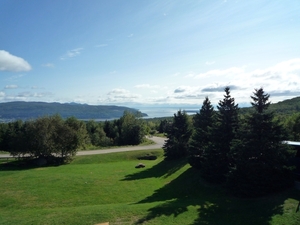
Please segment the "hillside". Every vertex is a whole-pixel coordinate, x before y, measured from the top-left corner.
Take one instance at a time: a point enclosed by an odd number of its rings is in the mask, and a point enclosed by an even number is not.
[[[300,112],[300,97],[296,97],[294,98],[282,101],[277,103],[271,104],[270,105],[269,109],[279,115],[285,114],[286,115],[290,115],[294,113]],[[242,113],[246,113],[254,109],[251,107],[243,107],[245,108],[241,108],[240,111]]]
[[[93,105],[70,103],[61,104],[61,103],[30,102],[16,101],[18,102],[14,102],[0,103],[0,120],[4,121],[11,120],[19,119],[23,120],[34,119],[42,116],[58,114],[65,118],[74,116],[78,119],[104,119],[102,120],[109,119],[119,118],[123,115],[124,111],[138,112],[138,110],[131,108],[121,106],[105,105]],[[142,114],[142,116],[147,116],[146,114]]]

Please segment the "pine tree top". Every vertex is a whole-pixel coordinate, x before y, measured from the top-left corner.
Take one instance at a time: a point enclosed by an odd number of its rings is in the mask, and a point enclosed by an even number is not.
[[[258,113],[262,113],[266,110],[267,110],[269,106],[272,103],[269,100],[270,95],[265,93],[263,89],[264,88],[258,88],[260,89],[255,89],[255,92],[253,92],[254,96],[251,96],[251,100],[252,98],[253,102],[251,102],[251,104],[255,109]]]

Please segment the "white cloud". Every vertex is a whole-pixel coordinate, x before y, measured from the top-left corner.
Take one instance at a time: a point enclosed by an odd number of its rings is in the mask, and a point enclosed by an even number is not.
[[[192,78],[202,81],[201,92],[206,94],[210,97],[211,93],[215,93],[215,99],[212,99],[212,102],[217,103],[223,96],[224,87],[228,86],[231,87],[232,95],[238,103],[251,102],[250,96],[253,92],[255,88],[263,87],[266,92],[271,94],[271,101],[274,102],[280,101],[286,98],[286,96],[293,97],[299,96],[300,90],[300,57],[282,62],[268,68],[252,70],[253,71],[246,71],[247,67],[231,67],[226,69],[212,70],[197,75]],[[198,94],[192,92],[190,89],[189,94]],[[184,94],[188,92],[185,91]]]
[[[54,64],[50,63],[45,63],[47,64],[42,64],[43,67],[47,67],[52,68],[54,67]]]
[[[115,95],[124,94],[128,94],[129,92],[129,91],[125,89],[121,89],[118,88],[114,89],[112,91],[108,92],[108,95]]]
[[[231,89],[231,94],[239,105],[250,105],[251,99],[250,97],[253,93],[254,89],[263,87],[266,93],[269,93],[271,96],[270,100],[274,103],[289,98],[300,96],[300,59],[292,59],[277,64],[271,67],[253,70],[247,70],[246,66],[238,67],[231,67],[223,69],[213,70],[209,70],[200,74],[190,73],[195,75],[178,77],[172,81],[173,84],[169,83],[170,88],[164,90],[161,88],[154,89],[155,85],[145,84],[139,84],[135,86],[143,94],[143,98],[135,99],[143,103],[156,104],[201,104],[207,95],[215,106],[223,97],[224,93],[224,88],[228,85]],[[151,88],[158,91],[156,92],[146,91]],[[177,86],[175,84],[183,84]]]
[[[7,85],[6,84],[5,89],[15,89],[19,87],[16,85]]]
[[[121,89],[117,88],[107,93],[108,97],[105,101],[108,102],[116,102],[120,103],[125,102],[137,102],[141,97],[141,95],[135,94],[133,94],[129,91],[125,89]]]
[[[187,91],[185,87],[179,87],[175,89],[174,92],[175,93],[182,93]]]
[[[1,98],[5,97],[5,93],[4,92],[0,92],[0,96]]]
[[[82,48],[77,48],[72,50],[66,51],[68,52],[59,58],[62,60],[66,60],[66,59],[75,57],[80,55],[82,50],[84,49]]]
[[[127,36],[130,38],[133,37],[133,34],[131,34]]]
[[[39,92],[41,93],[35,92],[31,92],[27,91],[29,92],[22,92],[18,93],[16,97],[29,99],[32,98],[40,98],[48,96],[52,96],[53,94],[49,92]]]
[[[24,76],[24,74],[17,74],[19,75],[15,75],[8,78],[5,80],[16,80]]]
[[[31,70],[31,67],[29,63],[22,58],[17,56],[15,56],[4,50],[0,50],[0,71],[10,71],[14,72],[27,71]]]
[[[226,87],[230,87],[230,90],[237,90],[242,88],[235,85],[231,85],[226,83],[214,83],[216,84],[209,85],[205,87],[200,91],[205,92],[224,92],[224,90]]]
[[[48,96],[50,100],[51,99],[53,98],[53,93],[47,92],[39,92],[41,93],[36,92],[32,92],[26,91],[27,92],[22,92],[14,94],[1,96],[0,94],[0,97],[3,97],[3,100],[8,101],[43,101],[47,102],[47,98]]]

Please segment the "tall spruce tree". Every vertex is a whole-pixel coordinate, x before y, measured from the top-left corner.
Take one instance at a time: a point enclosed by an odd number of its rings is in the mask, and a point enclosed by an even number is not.
[[[163,146],[165,159],[177,159],[182,158],[187,156],[188,150],[188,143],[192,132],[191,127],[191,123],[190,119],[186,113],[187,112],[183,111],[179,110],[175,115],[174,113],[173,122],[169,129],[167,133],[167,138],[168,138]]]
[[[280,125],[278,121],[274,121],[274,114],[267,110],[270,103],[269,98],[270,96],[264,92],[262,88],[254,90],[251,103],[255,110],[246,119],[246,123],[241,132],[239,139],[234,142],[232,152],[235,157],[235,165],[230,170],[228,177],[228,184],[232,191],[238,194],[251,197],[264,195],[273,192],[280,190],[291,184],[291,177],[287,169],[287,159],[288,157],[287,146],[281,144],[286,137],[282,125]]]
[[[203,177],[209,181],[215,183],[220,183],[226,181],[226,174],[228,173],[229,167],[232,162],[231,155],[230,157],[231,142],[234,138],[238,127],[238,106],[235,102],[235,100],[230,94],[230,89],[231,88],[227,87],[223,90],[225,91],[224,99],[219,101],[217,108],[218,108],[218,112],[216,116],[216,125],[213,130],[212,141],[208,147],[204,155],[204,161],[203,166],[201,172]]]
[[[195,115],[193,119],[194,129],[189,145],[188,158],[188,160],[191,166],[197,168],[197,169],[201,169],[203,163],[204,157],[204,155],[209,147],[211,146],[212,136],[212,129],[214,125],[214,107],[212,106],[210,101],[208,97],[206,97],[199,112]]]

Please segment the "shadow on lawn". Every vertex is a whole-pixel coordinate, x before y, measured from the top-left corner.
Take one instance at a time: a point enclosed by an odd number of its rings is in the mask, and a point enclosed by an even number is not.
[[[40,165],[39,163],[39,159],[35,158],[31,158],[27,157],[29,158],[23,158],[11,160],[0,160],[0,171],[4,171],[23,170],[27,170],[36,168],[45,167],[59,166],[65,164],[64,159],[57,157],[47,157],[46,160],[46,164]]]
[[[161,216],[172,216],[176,217],[181,214],[187,211],[189,206],[194,206],[198,208],[198,216],[191,225],[211,224],[250,225],[256,224],[265,225],[269,225],[272,216],[276,214],[283,214],[283,204],[286,199],[289,198],[300,200],[300,195],[299,191],[292,189],[285,192],[263,198],[251,199],[242,199],[233,197],[227,194],[222,187],[209,185],[199,179],[198,172],[191,167],[178,177],[160,189],[156,190],[154,194],[136,203],[137,204],[162,201],[166,202],[149,209],[146,216],[138,220],[135,224],[141,224]],[[296,205],[298,202],[294,201]]]
[[[133,174],[128,175],[122,180],[132,180],[143,179],[153,177],[168,177],[180,169],[187,164],[186,158],[182,160],[178,160],[166,161],[164,160],[159,163],[148,169],[145,169],[141,171],[139,171]]]

